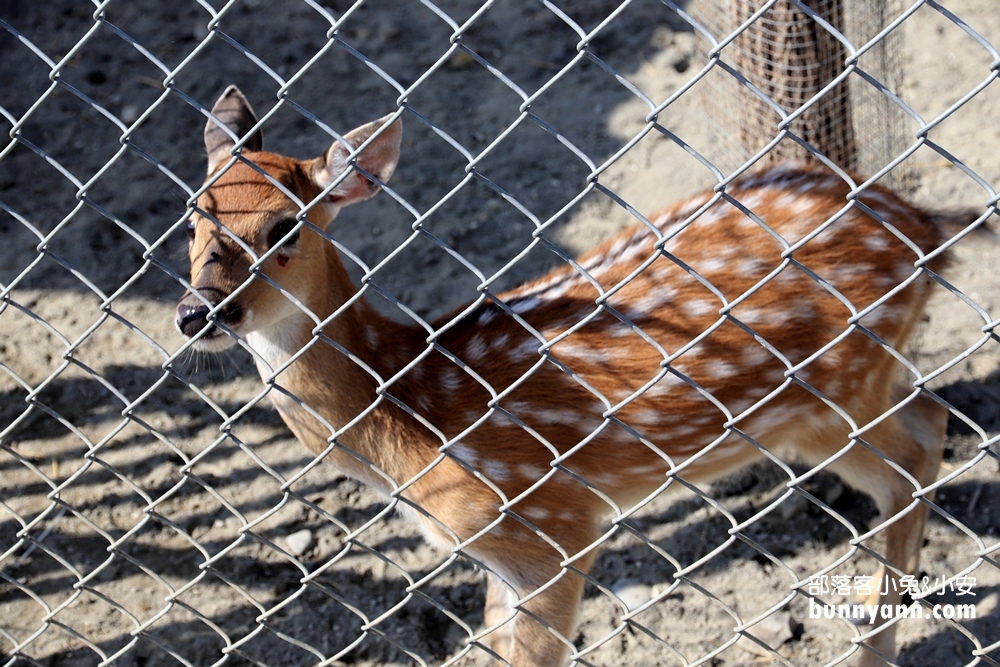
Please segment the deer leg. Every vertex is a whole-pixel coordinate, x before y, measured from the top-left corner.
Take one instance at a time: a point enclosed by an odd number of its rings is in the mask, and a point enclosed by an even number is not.
[[[876,630],[895,617],[902,601],[902,586],[899,573],[910,575],[917,572],[928,508],[923,502],[912,507],[915,488],[912,483],[900,474],[887,470],[886,464],[869,451],[858,448],[844,462],[849,469],[841,473],[844,479],[875,498],[883,521],[902,515],[885,529],[885,558],[889,566],[882,565],[875,580],[879,585],[878,591],[865,602],[870,605],[879,605],[879,613],[870,630]],[[891,460],[909,473],[923,489],[936,481],[942,454],[948,412],[929,398],[919,396],[870,432],[870,442]],[[862,667],[873,667],[887,664],[882,656],[891,660],[895,658],[895,625],[889,625],[866,640],[857,664]]]
[[[574,561],[572,565],[562,568],[562,556],[551,549],[543,558],[536,549],[512,549],[524,556],[526,552],[534,552],[529,566],[522,562],[516,566],[506,567],[497,566],[497,571],[488,579],[485,618],[487,627],[499,626],[487,635],[492,650],[513,667],[558,667],[565,664],[572,645],[572,636],[576,626],[585,579],[576,571],[587,572],[595,556],[591,553]],[[519,598],[525,602],[518,605]]]
[[[511,650],[514,639],[514,613],[513,605],[517,598],[513,592],[497,575],[489,574],[487,581],[486,603],[484,615],[485,624],[487,628],[498,626],[487,635],[488,644],[493,651],[501,656],[511,656]]]

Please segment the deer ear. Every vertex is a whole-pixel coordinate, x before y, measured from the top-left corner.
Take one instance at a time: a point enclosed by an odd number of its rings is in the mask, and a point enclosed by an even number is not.
[[[354,170],[328,194],[328,198],[333,202],[342,206],[366,200],[378,192],[381,183],[387,182],[395,170],[399,157],[402,132],[402,121],[397,120],[387,127],[392,114],[353,130],[344,136],[349,148],[339,141],[334,142],[324,157],[319,162],[314,178],[321,189],[325,189],[351,167],[349,155],[381,129],[379,134],[356,158],[356,164],[359,169],[373,176],[378,182],[371,181],[359,171]]]
[[[214,105],[211,112],[213,118],[209,118],[204,131],[204,138],[208,159],[208,173],[212,174],[219,166],[230,159],[235,142],[230,133],[240,138],[248,134],[258,120],[251,107],[242,93],[235,85],[230,85]],[[244,144],[243,149],[247,151],[260,151],[263,147],[262,133],[258,130]]]

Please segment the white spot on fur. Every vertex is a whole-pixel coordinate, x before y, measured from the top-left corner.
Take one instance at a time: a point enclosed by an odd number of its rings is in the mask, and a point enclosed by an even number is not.
[[[664,442],[669,442],[674,440],[691,436],[701,432],[704,428],[691,424],[684,424],[671,427],[670,430],[658,433],[653,436],[657,441]]]
[[[569,342],[563,342],[555,346],[554,350],[557,356],[564,357],[570,359],[576,359],[591,364],[606,364],[611,362],[613,358],[612,354],[608,349],[593,348]]]
[[[837,378],[833,378],[823,386],[822,391],[828,396],[832,397],[840,394],[842,390],[842,384]]]
[[[537,291],[533,290],[533,292],[543,299],[549,301],[556,299],[562,296],[571,289],[578,285],[581,281],[570,278],[565,278],[561,280],[546,281],[548,284],[538,286]]]
[[[652,398],[662,397],[668,394],[672,389],[678,385],[682,385],[686,384],[684,380],[672,373],[668,373],[655,384],[647,389],[643,395]],[[675,363],[674,368],[683,373],[684,371]]]
[[[751,327],[773,321],[775,315],[774,311],[761,308],[751,307],[741,307],[732,312],[733,316],[741,322]]]
[[[885,252],[889,247],[888,241],[885,237],[878,235],[868,235],[863,238],[862,242],[866,249],[874,253]]]
[[[611,435],[612,442],[627,444],[637,442],[637,438],[631,433],[621,428],[616,428],[614,429],[608,429],[603,433],[606,435]]]
[[[528,312],[538,307],[542,303],[540,299],[535,297],[528,297],[530,298],[519,299],[511,306],[511,310],[516,313],[521,314]]]
[[[767,266],[763,260],[750,257],[745,257],[737,260],[734,266],[734,271],[739,275],[750,276],[754,276],[765,273]]]
[[[753,344],[743,348],[742,358],[742,362],[745,366],[753,368],[764,365],[775,359],[774,355],[767,349],[757,344]]]
[[[537,339],[533,338],[528,338],[509,350],[508,356],[511,361],[522,361],[526,359],[533,360],[537,359],[538,355],[538,350],[541,345]]]
[[[796,204],[802,201],[800,198],[796,197],[790,193],[785,192],[775,197],[771,202],[773,207],[777,209],[790,209]]]
[[[739,195],[738,200],[744,207],[752,212],[756,212],[765,207],[770,201],[773,194],[756,191],[750,191],[750,192]]]
[[[604,423],[604,419],[585,418],[587,419],[581,419],[577,421],[576,426],[578,432],[581,436],[586,437],[598,430]],[[604,431],[600,434],[603,435]]]
[[[447,451],[456,458],[470,465],[475,466],[479,459],[478,454],[470,447],[463,443],[455,443],[449,447]]]
[[[701,416],[688,419],[686,424],[703,427],[715,423],[720,423],[720,416],[716,415],[703,414]]]
[[[648,317],[649,315],[672,301],[678,294],[676,288],[666,285],[658,285],[639,298],[630,300],[624,308],[618,310],[629,319],[634,321]]]
[[[592,418],[587,418],[578,411],[569,409],[563,410],[552,408],[540,408],[526,405],[523,409],[524,419],[529,423],[535,422],[548,425],[563,425],[576,426],[579,430],[590,433],[601,424]]]
[[[492,414],[489,419],[488,422],[491,426],[505,428],[520,428],[520,425],[515,422],[502,412],[497,411]]]
[[[651,409],[644,409],[636,412],[629,417],[628,421],[636,425],[647,426],[654,426],[660,423],[664,420],[664,416],[660,411]]]
[[[648,475],[654,473],[660,473],[665,472],[668,466],[664,460],[657,460],[656,462],[649,464],[639,466],[635,466],[628,469],[628,473],[636,475]]]
[[[794,431],[800,427],[794,421],[810,411],[804,404],[778,410],[766,410],[755,413],[747,422],[752,425],[749,431],[751,435],[780,432],[787,430]]]
[[[733,376],[737,373],[737,367],[730,363],[722,360],[713,360],[703,364],[703,372],[715,379],[725,380]]]
[[[691,300],[684,304],[683,309],[688,317],[697,318],[709,314],[718,309],[718,306],[707,300]]]
[[[793,267],[785,267],[782,271],[772,278],[772,280],[785,284],[790,284],[798,281],[806,277],[801,271]]]
[[[794,197],[794,203],[789,206],[791,213],[800,219],[807,220],[815,213],[815,206],[814,201],[810,198]]]
[[[644,234],[642,238],[635,241],[627,246],[625,250],[617,260],[617,263],[623,263],[627,264],[633,262],[640,257],[644,257],[651,252],[648,240],[648,235]]]
[[[731,403],[731,405],[727,406],[732,414],[736,416],[740,414],[752,406],[758,400],[748,396],[745,396]]]
[[[456,369],[447,369],[440,374],[439,381],[440,386],[446,393],[455,393],[461,388],[462,384],[461,380]]]
[[[692,263],[692,267],[700,274],[706,274],[720,272],[727,268],[727,262],[721,257],[712,257],[704,259],[697,260]]]
[[[427,412],[431,407],[431,402],[429,397],[424,393],[422,392],[417,394],[415,399],[418,409],[423,412]]]
[[[547,469],[532,464],[522,463],[517,465],[517,472],[523,477],[532,482],[539,480],[547,473]]]
[[[532,522],[543,522],[551,516],[551,512],[546,508],[538,506],[532,506],[524,509],[519,512],[523,517]]]
[[[606,332],[609,337],[618,338],[626,337],[635,332],[628,326],[623,323],[619,323],[611,326]]]
[[[847,264],[839,265],[835,270],[838,279],[843,280],[866,279],[878,272],[872,264],[862,263],[858,264]]]
[[[506,347],[510,340],[510,334],[504,333],[491,340],[489,343],[489,348],[492,350],[501,350]]]
[[[488,308],[480,315],[478,319],[478,323],[480,326],[484,326],[488,324],[494,320],[496,316],[496,310],[492,308]]]
[[[481,471],[488,479],[496,483],[501,483],[510,481],[511,475],[509,466],[503,462],[491,459],[487,459],[482,461]]]
[[[876,309],[863,317],[860,322],[864,326],[870,328],[875,326],[884,320],[889,313],[887,312],[887,308],[883,306]]]
[[[513,400],[509,400],[504,402],[502,407],[509,412],[516,415],[521,416],[532,413],[532,406],[528,401]]]
[[[819,363],[827,367],[838,367],[843,361],[843,352],[835,348],[824,353],[818,360]]]
[[[640,255],[652,252],[649,244],[650,234],[646,228],[640,226],[632,234],[628,234],[618,237],[605,253],[594,256],[580,266],[593,275],[598,275],[609,270],[620,263],[625,264],[633,261]]]
[[[717,204],[703,213],[698,217],[697,224],[700,225],[712,225],[726,218],[727,211],[725,206]]]
[[[622,484],[622,476],[619,472],[609,471],[597,473],[596,474],[592,473],[585,475],[581,475],[584,479],[592,484],[606,486],[616,487]]]
[[[464,356],[465,362],[479,362],[485,357],[488,348],[485,340],[480,334],[476,334],[470,341],[466,349]]]

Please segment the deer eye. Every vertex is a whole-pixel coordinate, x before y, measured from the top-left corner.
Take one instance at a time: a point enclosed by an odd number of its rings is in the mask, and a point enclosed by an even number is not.
[[[186,231],[189,241],[193,241],[195,237],[195,223],[193,219],[189,218],[186,222],[185,227]]]
[[[267,241],[269,249],[279,244],[286,247],[295,245],[299,238],[299,230],[297,230],[289,236],[288,236],[298,223],[293,219],[286,219],[280,221],[273,226],[269,232]]]

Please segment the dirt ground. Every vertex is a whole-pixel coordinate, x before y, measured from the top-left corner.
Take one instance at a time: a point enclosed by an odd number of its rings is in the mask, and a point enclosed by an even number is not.
[[[94,5],[76,0],[0,0],[0,18],[24,38],[0,29],[0,126],[6,136],[17,122],[22,140],[0,148],[0,602],[0,665],[277,665],[336,664],[377,665],[488,664],[478,648],[463,656],[468,630],[481,627],[484,580],[471,564],[434,550],[374,492],[314,461],[291,436],[265,397],[247,354],[173,357],[184,341],[172,325],[185,271],[184,201],[203,176],[202,116],[176,93],[159,103],[166,74],[147,55],[173,70],[176,89],[209,107],[227,85],[236,82],[262,114],[272,107],[278,85],[259,65],[219,37],[186,61],[207,34],[206,2],[110,2],[105,24],[73,50],[94,27]],[[733,627],[780,605],[793,581],[843,560],[829,575],[871,575],[875,560],[851,549],[851,531],[815,504],[789,501],[755,523],[672,591],[674,564],[695,562],[728,540],[729,518],[694,495],[680,494],[648,505],[607,541],[585,595],[577,646],[596,646],[585,665],[680,665],[698,661],[733,640]],[[1000,245],[975,237],[959,242],[950,290],[939,288],[911,356],[923,373],[945,368],[930,384],[984,431],[952,419],[943,472],[954,477],[938,492],[921,561],[929,583],[962,574],[974,578],[973,596],[945,593],[940,602],[976,604],[975,620],[907,619],[899,625],[900,664],[912,667],[1000,664],[1000,488],[997,456],[983,444],[1000,433],[1000,345],[988,328],[1000,314]],[[447,55],[453,28],[420,1],[370,0],[345,22],[339,38],[409,90],[402,161],[391,185],[414,210],[425,213],[464,179],[467,159],[418,115],[477,155],[512,124],[523,101],[515,88],[534,94],[574,57],[581,37],[543,3],[499,2],[473,24],[461,41],[504,74],[504,81],[465,53]],[[986,207],[1000,181],[1000,89],[994,81],[998,56],[958,23],[1000,46],[1000,17],[991,0],[945,0],[948,14],[924,5],[905,21],[905,100],[925,120],[933,119],[982,85],[982,89],[928,133],[929,142],[906,161],[917,180],[908,198],[931,208]],[[570,208],[592,168],[530,120],[515,128],[477,169],[543,222],[560,213],[551,237],[575,254],[632,223],[625,209],[596,190]],[[691,28],[661,2],[631,2],[591,43],[592,52],[658,104],[686,85],[707,62]],[[601,66],[586,59],[533,101],[532,112],[600,165],[640,131],[649,108]],[[491,277],[530,244],[535,222],[476,179],[428,217],[424,228]],[[401,93],[338,43],[322,54],[290,88],[293,101],[341,132],[393,110]],[[326,46],[328,25],[309,1],[241,0],[223,17],[222,30],[287,80]],[[600,180],[638,211],[649,211],[714,184],[711,172],[655,131],[631,147]],[[376,273],[376,282],[421,316],[433,317],[473,298],[479,278],[422,236]],[[344,213],[332,234],[367,266],[377,265],[411,235],[412,214],[385,195]],[[809,618],[808,598],[799,594],[786,605],[790,632],[773,643],[791,665],[825,665],[847,651],[857,630],[851,623]],[[706,490],[739,522],[752,517],[784,490],[782,474],[760,467]],[[299,157],[320,154],[331,141],[311,120],[284,104],[264,126],[267,146]],[[660,123],[699,151],[712,150],[698,84],[660,114]],[[824,473],[804,486],[862,532],[876,518],[872,502]],[[539,275],[561,260],[541,247],[504,271],[499,288]],[[578,0],[563,9],[590,32],[619,6],[602,0]],[[733,644],[704,661],[714,665],[763,665],[772,660]],[[611,591],[636,604],[660,600],[625,625]],[[66,89],[71,87],[128,126],[143,118],[123,149],[122,127]],[[464,24],[478,3],[439,2],[440,9]],[[50,87],[54,62],[64,83],[32,110]],[[351,3],[330,0],[329,11],[342,16]]]

